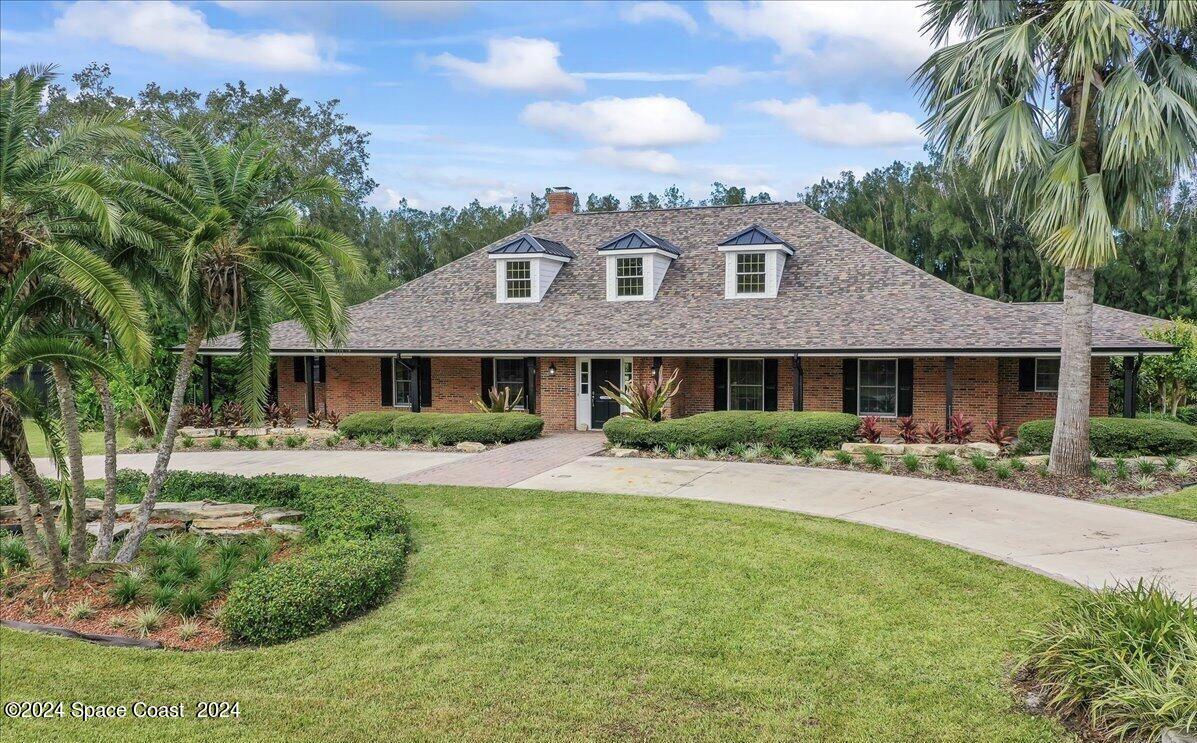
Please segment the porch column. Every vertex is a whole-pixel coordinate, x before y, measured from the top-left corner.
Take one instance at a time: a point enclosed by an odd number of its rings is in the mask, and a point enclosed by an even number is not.
[[[793,408],[796,412],[804,410],[803,389],[804,386],[802,357],[796,354],[792,357],[793,375]]]
[[[411,357],[406,361],[399,361],[403,364],[410,370],[411,387],[411,395],[410,408],[411,412],[420,412],[422,392],[420,385],[420,373],[421,361],[420,357]]]
[[[945,357],[945,425],[949,424],[954,411],[954,367],[955,357]]]
[[[306,399],[307,413],[310,414],[316,412],[315,401],[315,368],[314,357],[309,355],[304,357],[306,388]]]
[[[525,410],[529,413],[536,413],[537,357],[524,357],[524,368]]]
[[[203,398],[204,404],[210,407],[212,403],[212,379],[213,357],[210,355],[205,355],[202,359],[202,376]]]
[[[1124,356],[1123,361],[1124,401],[1124,418],[1135,418],[1137,414],[1137,398],[1139,379],[1139,365],[1141,361],[1141,356],[1137,359],[1131,356]]]

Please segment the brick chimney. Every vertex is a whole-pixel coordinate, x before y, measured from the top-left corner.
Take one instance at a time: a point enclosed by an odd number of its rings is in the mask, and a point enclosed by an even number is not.
[[[548,207],[548,213],[550,217],[565,214],[569,214],[573,213],[576,200],[576,195],[572,192],[568,186],[557,186],[551,188],[546,196]]]

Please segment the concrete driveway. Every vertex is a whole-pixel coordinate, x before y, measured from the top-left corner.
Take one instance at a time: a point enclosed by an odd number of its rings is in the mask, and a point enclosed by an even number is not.
[[[999,488],[868,473],[765,464],[583,456],[596,450],[596,439],[563,434],[477,454],[454,453],[279,450],[179,453],[172,458],[171,468],[248,475],[275,473],[358,476],[380,482],[462,484],[682,498],[764,507],[846,520],[915,535],[1011,563],[1063,581],[1096,588],[1116,582],[1160,578],[1179,594],[1197,595],[1197,523],[1103,505]],[[120,466],[148,471],[153,467],[154,453],[121,455]],[[102,478],[102,457],[85,457],[87,478]]]

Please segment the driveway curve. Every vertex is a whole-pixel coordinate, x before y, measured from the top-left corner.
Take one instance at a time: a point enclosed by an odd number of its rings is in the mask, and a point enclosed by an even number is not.
[[[172,457],[172,468],[249,475],[280,473],[359,476],[379,482],[509,486],[519,488],[683,498],[777,509],[862,523],[941,542],[1041,573],[1052,578],[1094,588],[1118,582],[1160,579],[1178,594],[1197,596],[1197,523],[1105,505],[1007,489],[862,472],[752,463],[583,456],[596,449],[590,436],[561,435],[511,445],[482,454],[351,451],[245,451],[181,453]],[[122,454],[119,466],[150,471],[155,454]],[[88,478],[103,477],[102,457],[84,457]],[[48,462],[37,463],[44,473]]]

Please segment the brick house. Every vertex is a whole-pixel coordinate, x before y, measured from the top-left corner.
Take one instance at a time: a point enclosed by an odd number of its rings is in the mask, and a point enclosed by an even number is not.
[[[1062,312],[1059,303],[1004,303],[968,294],[880,249],[801,204],[785,203],[604,213],[574,213],[574,193],[558,188],[548,194],[550,218],[349,310],[351,326],[342,348],[313,348],[296,322],[281,322],[273,330],[279,400],[299,410],[325,409],[344,414],[368,410],[464,412],[491,386],[524,390],[527,409],[544,417],[548,430],[597,429],[620,409],[600,388],[678,371],[683,385],[668,414],[678,416],[723,409],[845,411],[891,419],[909,414],[922,422],[943,421],[955,411],[1014,427],[1026,420],[1054,415]],[[1097,305],[1093,334],[1092,413],[1105,416],[1109,406],[1110,357],[1167,352],[1170,348],[1142,337],[1153,318]],[[233,334],[207,342],[201,354],[234,353],[239,339]]]

